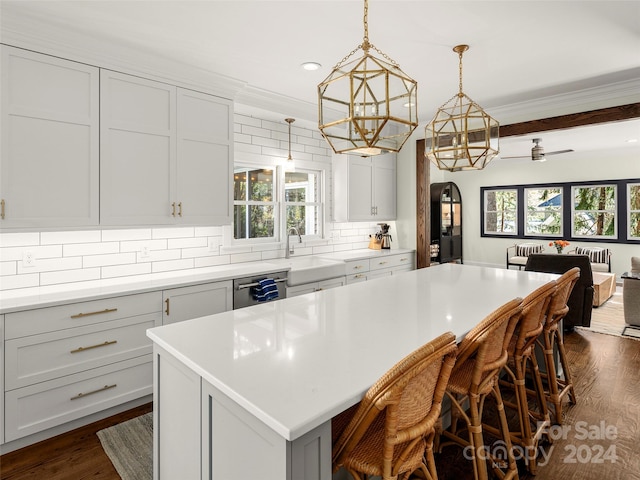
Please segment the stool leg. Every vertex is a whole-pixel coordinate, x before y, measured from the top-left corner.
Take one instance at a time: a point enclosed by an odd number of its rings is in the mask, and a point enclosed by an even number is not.
[[[562,424],[562,411],[561,400],[559,395],[557,373],[555,366],[553,351],[553,345],[556,331],[545,328],[543,332],[544,350],[543,348],[549,395],[549,400],[554,406],[556,424]]]
[[[569,366],[566,355],[566,351],[563,343],[562,334],[559,329],[556,329],[555,334],[555,339],[559,353],[560,360],[563,370],[564,381],[563,390],[568,389],[569,395],[570,400],[572,404],[575,404],[577,400],[574,389],[573,383]],[[561,392],[560,397],[565,393]]]

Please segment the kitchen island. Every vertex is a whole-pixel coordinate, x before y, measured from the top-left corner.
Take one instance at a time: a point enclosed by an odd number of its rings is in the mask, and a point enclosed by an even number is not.
[[[154,474],[157,479],[224,479],[257,478],[274,480],[331,479],[331,418],[359,401],[371,385],[394,364],[416,348],[447,331],[452,331],[459,341],[484,317],[511,299],[525,296],[558,275],[453,264],[446,264],[375,280],[151,329],[147,333],[154,343]]]

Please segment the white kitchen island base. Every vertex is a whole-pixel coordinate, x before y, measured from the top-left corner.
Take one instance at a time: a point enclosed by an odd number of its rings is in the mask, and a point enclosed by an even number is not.
[[[217,480],[331,480],[331,419],[358,402],[366,392],[386,371],[412,351],[449,330],[459,341],[480,321],[500,306],[517,297],[523,298],[559,275],[454,264],[444,264],[433,267],[317,292],[150,329],[146,333],[154,341],[154,475],[156,480],[212,479]]]
[[[309,480],[331,480],[331,422],[326,422],[293,441],[288,441],[208,382],[190,369],[161,347],[154,346],[154,369],[156,376],[154,399],[154,479],[220,479]]]

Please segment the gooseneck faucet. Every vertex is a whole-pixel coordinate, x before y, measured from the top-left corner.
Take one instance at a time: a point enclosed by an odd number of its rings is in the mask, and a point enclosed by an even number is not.
[[[286,240],[286,247],[285,258],[290,258],[290,255],[294,253],[294,249],[293,245],[290,244],[290,233],[292,232],[298,236],[298,243],[302,243],[302,241],[301,236],[298,230],[294,227],[290,227],[287,231]]]

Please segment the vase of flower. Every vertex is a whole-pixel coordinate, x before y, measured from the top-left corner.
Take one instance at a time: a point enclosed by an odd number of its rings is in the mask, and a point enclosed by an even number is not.
[[[570,244],[568,241],[562,240],[553,240],[555,241],[549,243],[549,246],[554,246],[558,254],[562,254],[564,248]]]

